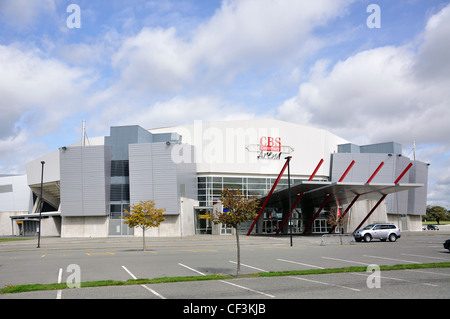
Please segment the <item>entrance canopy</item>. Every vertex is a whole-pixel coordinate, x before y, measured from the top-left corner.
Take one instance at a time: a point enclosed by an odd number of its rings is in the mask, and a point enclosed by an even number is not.
[[[264,207],[286,207],[289,202],[289,193],[290,195],[292,204],[288,214],[284,214],[284,219],[280,226],[276,232],[278,234],[290,215],[293,209],[298,205],[302,207],[320,207],[310,220],[303,232],[306,235],[311,228],[314,221],[325,207],[342,207],[342,205],[348,204],[346,209],[340,217],[340,221],[356,201],[366,199],[378,199],[377,203],[364,219],[358,227],[362,225],[378,206],[389,194],[412,189],[424,186],[423,184],[413,183],[356,183],[321,181],[314,181],[308,180],[295,184],[290,188],[276,191],[260,199],[267,205]],[[329,232],[334,231],[334,225]],[[251,227],[247,235],[252,231]],[[259,214],[255,220],[258,220]]]
[[[371,199],[379,199],[381,196],[412,189],[424,186],[424,184],[412,183],[356,183],[340,182],[318,181],[302,181],[292,186],[291,187],[291,198],[294,200],[302,194],[302,202],[307,201],[315,207],[321,206],[330,194],[335,195],[330,197],[326,205],[330,207],[351,203],[356,196],[359,196],[358,200]],[[266,206],[276,206],[280,203],[287,203],[289,199],[289,189],[284,189],[273,192],[268,201]],[[264,202],[267,196],[265,196],[259,199]]]

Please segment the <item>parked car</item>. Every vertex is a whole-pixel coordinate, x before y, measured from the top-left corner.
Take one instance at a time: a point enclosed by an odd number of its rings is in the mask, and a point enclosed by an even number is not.
[[[439,230],[439,227],[436,225],[427,225],[427,230]]]
[[[449,250],[450,252],[450,239],[447,239],[443,244],[444,248]]]
[[[354,239],[358,242],[362,240],[369,242],[373,239],[380,239],[382,242],[389,238],[389,241],[394,242],[402,236],[400,230],[396,224],[388,223],[378,223],[376,224],[371,224],[367,226],[362,229],[357,230],[353,233]]]

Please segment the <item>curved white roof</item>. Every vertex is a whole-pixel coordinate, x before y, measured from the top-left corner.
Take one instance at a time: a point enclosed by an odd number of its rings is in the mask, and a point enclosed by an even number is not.
[[[348,141],[325,130],[303,125],[272,119],[253,119],[251,120],[223,121],[209,122],[197,121],[189,125],[161,128],[148,130],[152,133],[176,132],[182,135],[182,143],[195,145],[195,160],[198,174],[222,175],[226,174],[233,175],[272,175],[277,176],[284,164],[286,156],[292,156],[290,172],[295,177],[308,177],[314,170],[321,159],[325,160],[316,175],[318,177],[329,177],[330,154],[337,151],[337,145],[348,143]]]

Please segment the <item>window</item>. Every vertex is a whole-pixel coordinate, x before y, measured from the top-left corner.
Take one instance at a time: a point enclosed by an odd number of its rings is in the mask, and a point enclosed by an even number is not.
[[[110,200],[111,202],[116,201],[130,201],[129,186],[128,184],[111,184],[110,195]]]
[[[125,210],[130,210],[130,204],[126,203],[124,204],[111,204],[110,207],[110,219],[120,219],[126,214]]]
[[[120,176],[129,176],[129,161],[127,160],[114,160],[112,161],[111,162],[111,177]]]

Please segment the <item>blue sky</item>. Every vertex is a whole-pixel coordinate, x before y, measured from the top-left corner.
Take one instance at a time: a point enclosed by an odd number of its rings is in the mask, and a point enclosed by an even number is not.
[[[190,123],[196,120],[214,120],[268,117],[324,128],[357,144],[397,141],[403,145],[404,155],[412,156],[412,144],[416,141],[417,159],[430,163],[428,204],[450,207],[450,45],[450,1],[436,0],[228,0],[174,1],[116,0],[0,0],[0,163],[0,173],[24,173],[26,162],[80,139],[82,119],[86,120],[88,137],[107,135],[111,125],[136,124],[149,128]],[[380,7],[380,28],[368,28],[367,19],[372,13],[366,10],[371,3]],[[70,28],[66,21],[75,12],[66,10],[70,4],[77,4],[80,10],[81,28]]]

